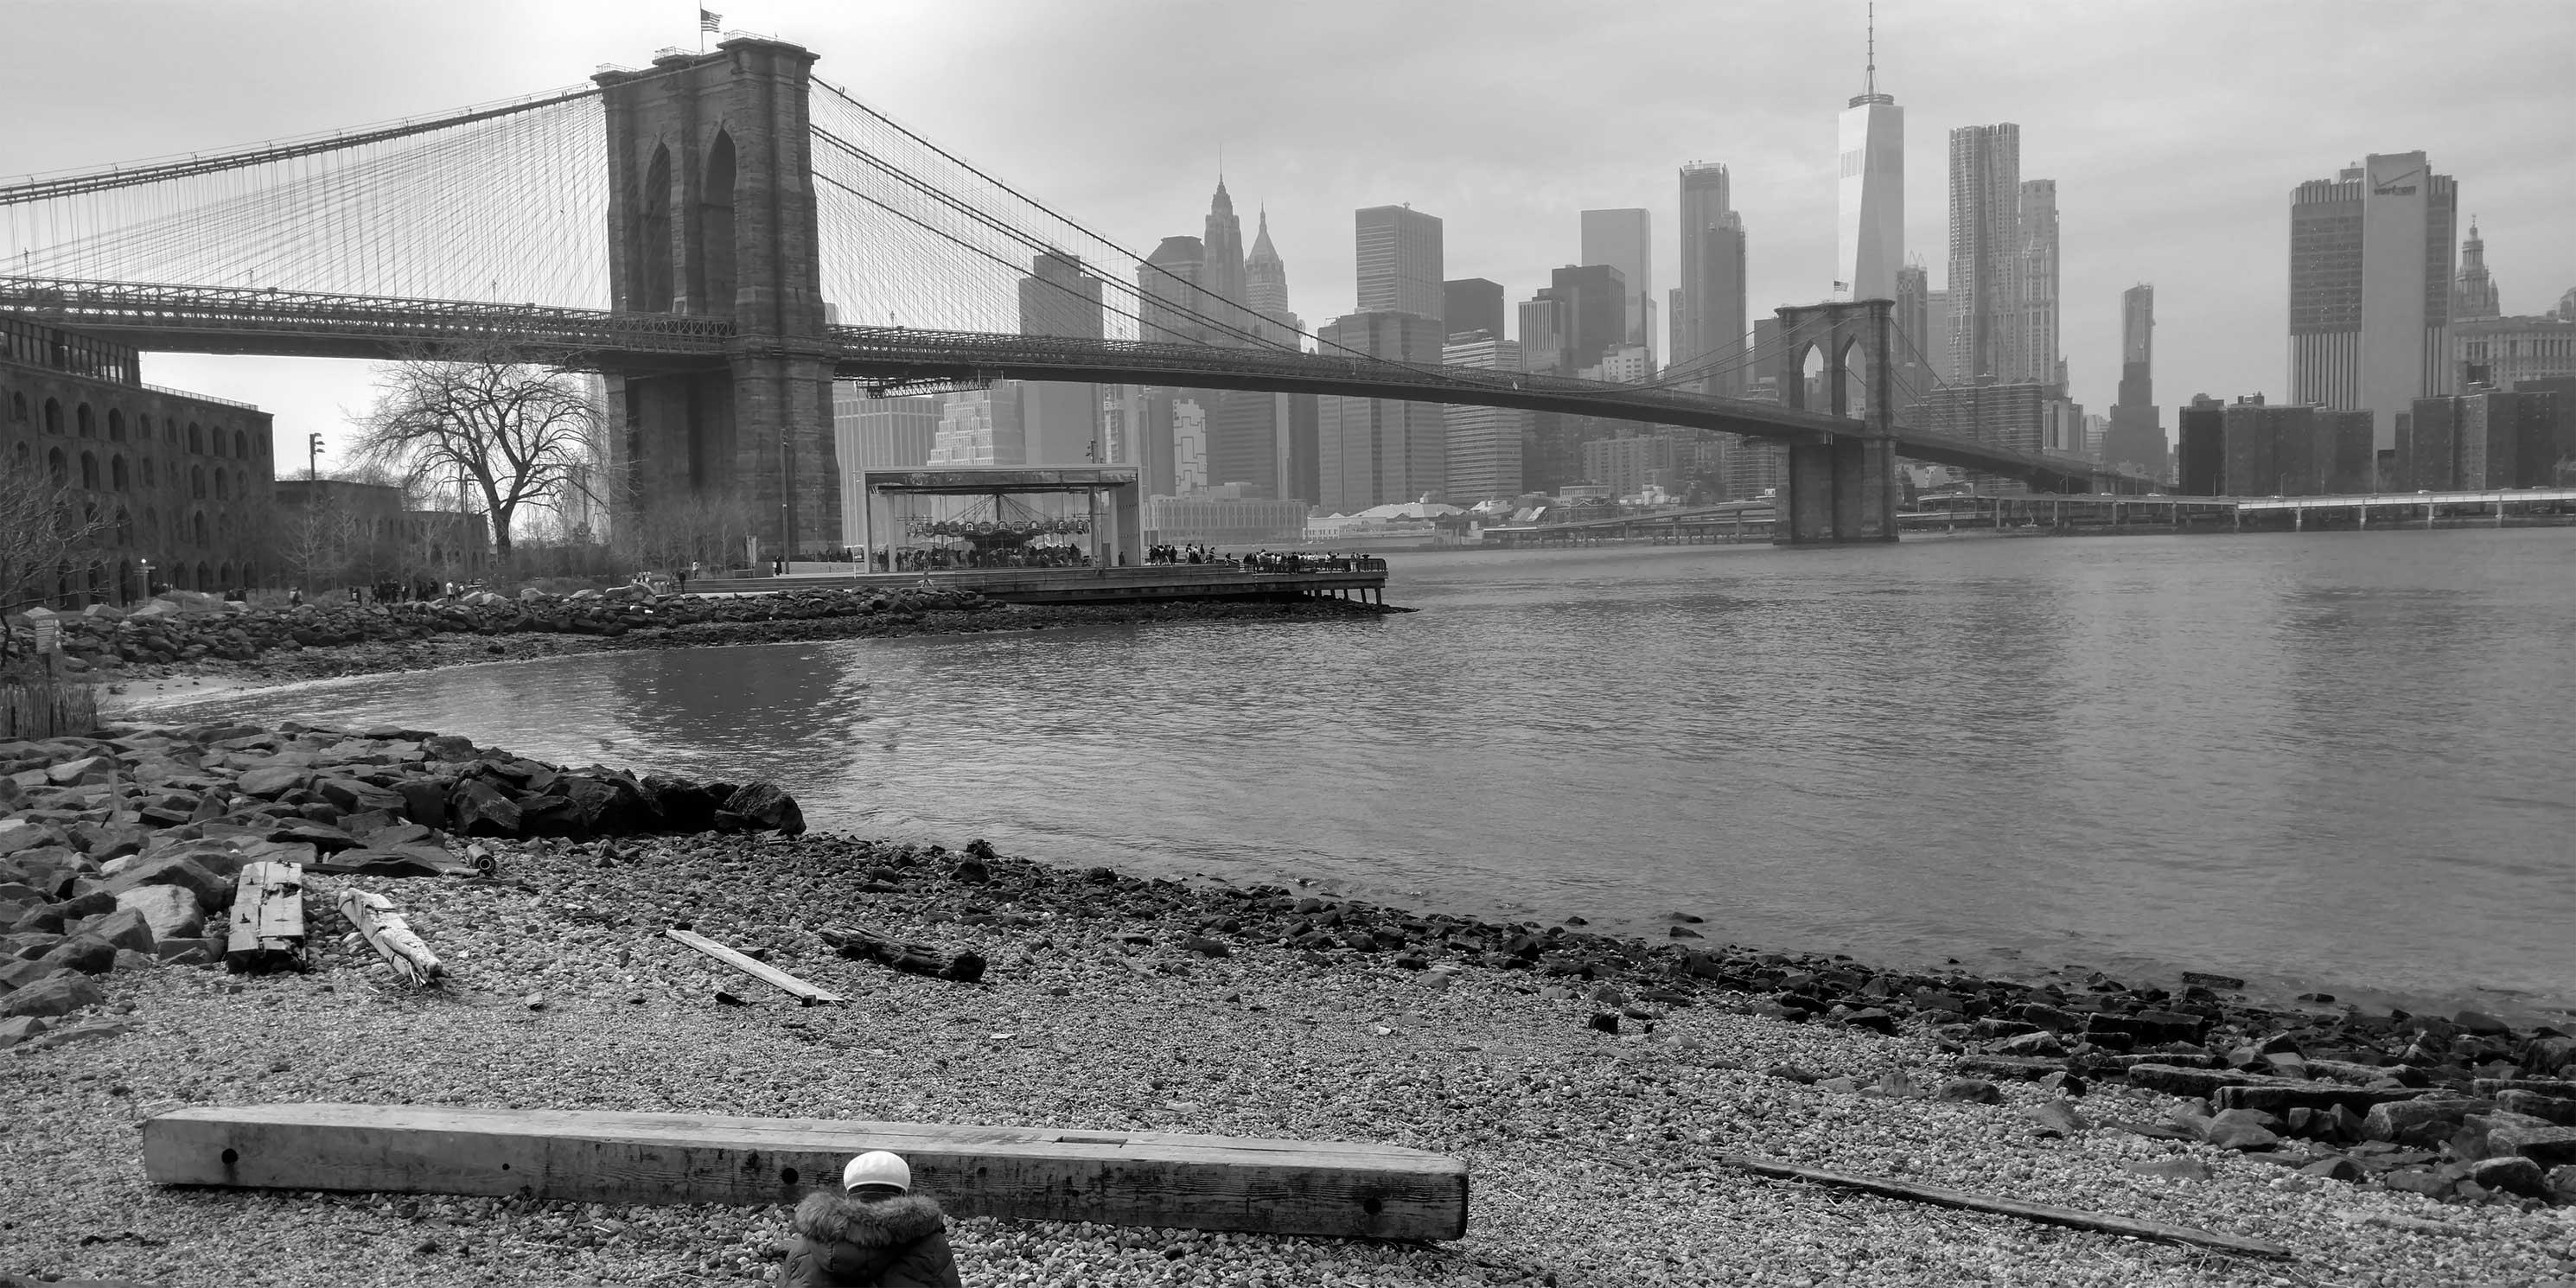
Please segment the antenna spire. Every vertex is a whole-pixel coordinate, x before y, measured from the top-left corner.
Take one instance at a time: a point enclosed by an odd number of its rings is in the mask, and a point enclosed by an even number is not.
[[[1865,93],[1875,96],[1874,23],[1874,0],[1867,7],[1867,64]]]

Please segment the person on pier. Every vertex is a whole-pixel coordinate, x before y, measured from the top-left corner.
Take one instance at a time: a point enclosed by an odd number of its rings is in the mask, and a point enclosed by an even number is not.
[[[908,1163],[892,1152],[872,1151],[854,1157],[844,1168],[841,1192],[817,1191],[797,1206],[780,1281],[782,1288],[963,1288],[939,1205],[928,1196],[912,1193]]]

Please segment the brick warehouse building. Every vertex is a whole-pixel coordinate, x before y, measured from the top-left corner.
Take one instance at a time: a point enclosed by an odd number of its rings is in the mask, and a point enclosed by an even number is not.
[[[142,384],[137,350],[17,319],[0,318],[0,458],[12,472],[41,470],[81,491],[111,523],[99,559],[88,569],[70,569],[55,588],[64,604],[129,601],[146,595],[145,566],[154,585],[209,591],[263,582],[273,470],[272,417],[251,406]]]

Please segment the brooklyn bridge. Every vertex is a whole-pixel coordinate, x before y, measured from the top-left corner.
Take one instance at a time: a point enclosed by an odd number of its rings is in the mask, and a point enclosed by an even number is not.
[[[0,311],[150,351],[373,359],[495,351],[606,377],[619,508],[723,498],[755,517],[765,549],[830,544],[840,519],[830,386],[852,379],[881,394],[1022,379],[1321,394],[1514,408],[1721,431],[1785,445],[1775,538],[1791,543],[1895,540],[1900,458],[1988,472],[2055,493],[2138,493],[2149,485],[2078,458],[2028,453],[1905,424],[1904,345],[1883,299],[1780,308],[1782,342],[1759,360],[1781,376],[1779,403],[1710,397],[1688,366],[1636,385],[1393,360],[1270,335],[1241,302],[1156,277],[1161,268],[812,74],[817,55],[776,39],[734,34],[709,53],[669,52],[644,69],[603,68],[587,85],[431,116],[0,186],[0,211],[20,252],[0,279]],[[1080,293],[1099,334],[1022,334],[1028,284]],[[1034,257],[1067,258],[1087,270],[1075,280],[1025,274]]]

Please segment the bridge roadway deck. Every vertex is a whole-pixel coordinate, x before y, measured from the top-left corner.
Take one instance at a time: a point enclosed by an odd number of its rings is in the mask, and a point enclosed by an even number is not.
[[[469,348],[507,347],[535,362],[624,375],[712,367],[739,359],[809,354],[832,360],[837,375],[882,387],[980,383],[1000,379],[1072,381],[1335,395],[1510,408],[1700,428],[1792,443],[1819,443],[1862,433],[1861,421],[1769,403],[1724,399],[1673,389],[1365,358],[1186,345],[836,325],[811,340],[744,337],[726,319],[463,301],[367,297],[275,290],[0,276],[0,310],[157,351],[384,359]],[[2028,453],[1900,425],[1892,432],[1898,454],[1909,459],[2013,476],[2044,490],[2147,489],[2147,481],[2115,475],[2083,459]]]
[[[757,593],[804,589],[855,587],[891,591],[920,586],[926,580],[939,587],[963,587],[1004,602],[1035,604],[1097,604],[1212,599],[1271,599],[1291,597],[1341,597],[1381,601],[1388,574],[1383,560],[1364,559],[1351,571],[1289,573],[1248,570],[1234,564],[1058,568],[953,569],[919,572],[714,579],[693,579],[690,590],[699,593]]]

